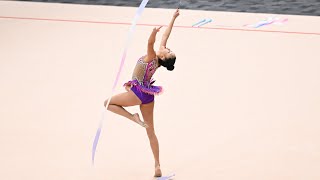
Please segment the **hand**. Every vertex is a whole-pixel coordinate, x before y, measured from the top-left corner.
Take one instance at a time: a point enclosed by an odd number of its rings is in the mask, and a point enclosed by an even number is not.
[[[174,13],[173,17],[176,18],[180,15],[179,8],[174,12]]]
[[[160,32],[159,31],[162,27],[161,25],[160,27],[156,28],[158,27],[154,27],[153,32],[158,33],[156,32]]]

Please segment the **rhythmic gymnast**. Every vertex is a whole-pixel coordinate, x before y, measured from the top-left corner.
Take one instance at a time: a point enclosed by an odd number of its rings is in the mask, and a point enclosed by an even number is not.
[[[162,173],[160,168],[159,151],[159,144],[154,129],[153,117],[154,105],[154,96],[160,94],[162,91],[162,87],[153,85],[154,82],[151,78],[157,69],[162,66],[171,72],[174,68],[174,65],[176,60],[176,56],[170,49],[166,47],[168,39],[172,30],[174,22],[179,15],[179,8],[174,13],[172,18],[167,28],[163,34],[159,50],[155,53],[154,46],[156,36],[161,27],[154,28],[148,40],[147,54],[138,59],[132,75],[132,80],[131,80],[124,84],[126,92],[118,94],[112,97],[108,106],[106,107],[108,100],[104,101],[104,106],[109,110],[113,112],[129,119],[145,128],[149,139],[155,162],[155,177],[161,177]],[[141,113],[144,121],[141,120],[138,113],[132,114],[127,111],[124,107],[133,106],[137,105],[140,106]]]

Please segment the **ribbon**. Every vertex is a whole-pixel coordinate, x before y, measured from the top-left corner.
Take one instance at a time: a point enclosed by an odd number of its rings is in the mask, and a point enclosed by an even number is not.
[[[174,178],[175,174],[171,174],[173,175],[165,176],[157,178],[157,180],[170,180],[173,176]]]
[[[288,19],[288,18],[280,20],[282,19],[279,18],[271,17],[267,18],[269,19],[263,20],[255,24],[249,25],[243,25],[245,26],[254,28],[258,28],[264,26],[274,24],[281,25],[289,20]]]
[[[109,104],[111,99],[111,98],[118,83],[120,75],[122,71],[123,67],[125,61],[128,48],[132,38],[133,34],[134,33],[137,21],[141,15],[145,7],[149,0],[143,0],[140,5],[136,12],[135,16],[132,21],[130,29],[127,35],[127,39],[126,41],[124,50],[122,56],[119,69],[118,70],[116,78],[113,85],[110,97],[109,96],[106,106],[107,108]],[[103,124],[105,108],[104,108],[102,116],[102,118],[100,121],[99,126],[96,133],[93,144],[92,149],[92,164],[94,164],[96,150],[99,139]]]

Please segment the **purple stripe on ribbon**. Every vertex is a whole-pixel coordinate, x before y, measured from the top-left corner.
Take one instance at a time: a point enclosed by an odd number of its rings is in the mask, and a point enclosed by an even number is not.
[[[128,47],[131,41],[136,25],[136,21],[138,20],[142,13],[145,7],[149,0],[143,0],[140,5],[136,12],[135,16],[131,24],[131,26],[127,36],[127,40],[126,41],[125,46],[121,60],[119,70],[118,70],[116,78],[114,82],[111,94],[106,105],[107,108],[108,106],[111,98],[118,83],[123,67],[126,57]],[[104,118],[101,119],[101,120],[98,128],[96,134],[93,144],[92,151],[92,164],[94,164],[96,150],[103,124],[102,123]]]
[[[102,126],[101,122],[100,124],[96,133],[96,134],[93,145],[92,150],[92,163],[94,164],[95,153],[96,151],[95,152],[97,145],[97,144],[99,140],[100,135],[102,127]]]

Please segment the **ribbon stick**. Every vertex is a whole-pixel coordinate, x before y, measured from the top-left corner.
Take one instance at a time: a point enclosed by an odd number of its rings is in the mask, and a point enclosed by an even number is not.
[[[143,0],[140,5],[136,12],[135,16],[132,21],[130,29],[127,35],[127,39],[126,41],[124,50],[122,56],[119,69],[117,73],[117,75],[113,85],[111,94],[107,101],[106,108],[109,105],[111,98],[118,83],[120,75],[122,71],[123,67],[126,57],[127,51],[133,35],[133,33],[135,29],[137,21],[141,15],[145,7],[149,0]],[[99,139],[103,124],[104,117],[104,113],[99,124],[93,144],[92,151],[92,164],[94,164],[96,150]]]

